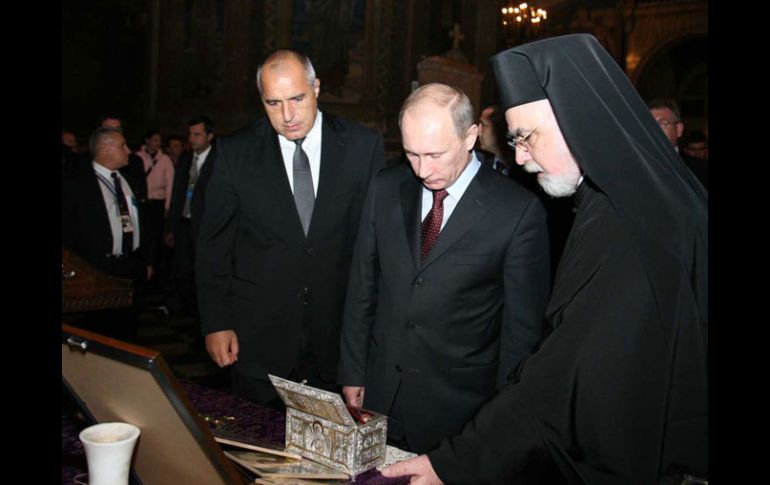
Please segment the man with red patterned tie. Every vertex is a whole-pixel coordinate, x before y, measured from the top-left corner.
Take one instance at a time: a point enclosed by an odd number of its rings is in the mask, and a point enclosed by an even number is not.
[[[544,328],[544,312],[549,293],[549,252],[545,209],[535,195],[481,163],[472,152],[478,131],[471,103],[463,92],[443,84],[430,84],[418,89],[405,100],[399,119],[404,150],[409,163],[393,166],[376,175],[365,202],[352,265],[341,336],[339,381],[348,404],[389,414],[389,441],[401,448],[423,453],[457,431],[503,383],[521,359],[527,356],[541,339]]]

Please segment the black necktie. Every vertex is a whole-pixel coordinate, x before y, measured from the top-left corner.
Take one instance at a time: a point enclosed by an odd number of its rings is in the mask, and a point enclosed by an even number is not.
[[[313,211],[315,197],[314,193],[312,177],[308,158],[301,146],[304,138],[298,140],[294,140],[296,146],[293,158],[293,170],[294,198],[297,209],[302,225],[304,233],[307,236],[310,223]]]
[[[127,201],[117,172],[112,172],[112,177],[120,213],[120,219],[122,231],[122,249],[121,251],[124,256],[130,255],[133,250],[133,226],[131,222],[130,214]]]

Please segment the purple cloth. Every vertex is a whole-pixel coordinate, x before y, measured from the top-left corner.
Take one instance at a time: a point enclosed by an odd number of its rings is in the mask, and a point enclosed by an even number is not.
[[[233,417],[238,429],[238,436],[248,440],[259,441],[283,447],[285,442],[285,413],[261,406],[217,390],[204,387],[192,382],[179,380],[180,385],[184,389],[193,405],[202,416],[219,419],[226,417]],[[79,431],[88,424],[82,422],[80,427],[75,418],[63,413],[62,418],[62,484],[73,485],[75,476],[88,472],[83,448],[78,438]],[[377,470],[371,470],[360,475],[354,483],[361,485],[399,485],[408,483],[407,479],[390,479],[383,477]]]

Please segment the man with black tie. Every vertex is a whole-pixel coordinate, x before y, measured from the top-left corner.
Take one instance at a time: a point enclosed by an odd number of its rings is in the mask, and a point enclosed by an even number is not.
[[[170,304],[173,311],[197,317],[198,313],[195,291],[194,275],[195,245],[204,204],[204,193],[214,167],[215,151],[213,146],[214,130],[212,121],[207,116],[198,116],[188,121],[188,137],[193,152],[185,152],[180,156],[175,173],[165,240],[166,244],[173,249],[173,271],[175,278],[175,287],[173,291]]]
[[[131,181],[131,185],[136,188],[135,195],[140,205],[143,209],[142,212],[145,212],[144,208],[147,204],[148,191],[144,163],[141,158],[133,153],[130,153],[127,164],[119,170],[121,175]],[[123,133],[123,124],[120,118],[114,115],[108,114],[99,118],[100,126],[106,128],[113,128]]]
[[[127,165],[130,151],[121,132],[114,128],[98,128],[91,137],[90,148],[94,158],[91,167],[76,171],[62,181],[62,244],[106,274],[111,276],[133,280],[135,290],[140,290],[142,285],[153,273],[141,243],[145,238],[144,224],[136,195],[139,189],[133,185],[133,179],[120,174],[120,169]],[[136,327],[136,310],[102,312],[82,322],[83,326],[91,330],[127,340],[135,339]]]
[[[535,195],[479,162],[472,150],[478,131],[468,97],[453,87],[430,83],[414,91],[404,103],[399,117],[404,148],[409,164],[387,168],[375,178],[365,204],[353,260],[341,339],[339,381],[348,404],[388,414],[390,441],[402,448],[423,453],[457,431],[504,382],[519,362],[531,352],[543,335],[545,306],[549,295],[549,256],[545,209]]]
[[[352,254],[364,199],[372,176],[384,165],[383,140],[379,134],[360,125],[317,111],[320,83],[308,58],[289,49],[272,53],[258,69],[257,84],[267,117],[217,142],[217,162],[206,192],[206,201],[197,244],[196,279],[202,329],[210,356],[219,366],[232,366],[233,390],[237,395],[269,405],[280,406],[280,402],[266,374],[270,373],[296,380],[305,379],[315,387],[335,389],[340,326]]]

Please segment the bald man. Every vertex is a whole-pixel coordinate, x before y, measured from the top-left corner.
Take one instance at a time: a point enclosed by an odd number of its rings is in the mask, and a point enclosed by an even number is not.
[[[293,51],[281,50],[270,55],[257,71],[257,83],[266,117],[218,142],[217,159],[207,190],[197,246],[196,277],[201,322],[207,350],[218,366],[231,366],[234,392],[241,397],[280,408],[280,401],[268,379],[268,373],[296,380],[306,380],[312,386],[336,391],[339,334],[353,248],[364,198],[371,178],[384,164],[382,135],[360,125],[317,110],[320,82],[309,59]]]

